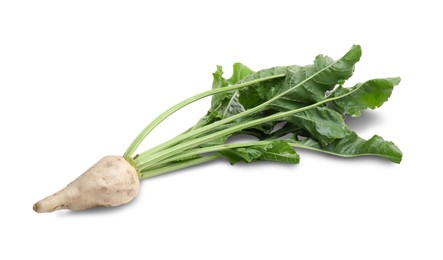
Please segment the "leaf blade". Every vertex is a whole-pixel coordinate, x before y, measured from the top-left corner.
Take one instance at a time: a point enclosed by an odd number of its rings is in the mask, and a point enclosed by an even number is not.
[[[326,107],[317,107],[295,114],[286,120],[298,126],[306,131],[312,137],[319,141],[322,145],[326,145],[333,142],[334,140],[342,138],[346,136],[350,132],[346,124],[342,115],[335,111]]]
[[[308,138],[304,140],[290,142],[295,147],[304,148],[327,153],[343,157],[373,156],[377,156],[385,158],[395,163],[400,163],[402,159],[402,151],[392,142],[384,140],[381,136],[375,135],[368,140],[366,140],[360,137],[354,132],[350,132],[350,134],[343,138],[337,140],[329,145],[323,146],[318,142],[311,138]]]
[[[401,80],[398,76],[394,78],[374,79],[358,84],[351,88],[346,88],[340,87],[330,96],[333,97],[343,95],[350,92],[350,94],[342,98],[332,101],[330,107],[343,114],[343,115],[360,116],[362,111],[366,109],[371,109],[373,110],[383,105],[388,100],[392,93],[394,87],[399,84]]]
[[[276,140],[270,144],[262,145],[257,145],[245,147],[235,148],[223,150],[218,152],[225,158],[228,159],[231,164],[234,164],[239,162],[250,163],[256,161],[265,161],[263,160],[271,161],[288,163],[297,164],[299,161],[299,156],[296,152],[286,141],[280,140]]]

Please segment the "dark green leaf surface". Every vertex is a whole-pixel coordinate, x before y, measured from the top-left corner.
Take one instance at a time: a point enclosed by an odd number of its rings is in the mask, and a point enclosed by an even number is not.
[[[240,83],[249,75],[254,73],[255,72],[245,65],[240,63],[235,63],[233,66],[233,73],[232,77],[227,80],[231,85],[238,83]]]
[[[303,66],[305,67],[295,66],[288,67],[288,73],[284,83],[278,93],[282,93],[288,89],[293,88],[295,89],[288,94],[287,97],[294,101],[301,102],[315,103],[324,99],[326,91],[330,91],[338,84],[345,81],[353,74],[355,65],[359,60],[361,56],[361,47],[355,44],[342,58],[336,60],[324,55],[318,55],[315,60],[313,65]]]
[[[286,74],[286,77],[282,79],[276,79],[260,83],[245,89],[240,90],[240,97],[239,99],[243,106],[247,109],[257,106],[268,100],[272,99],[277,95],[289,92],[283,96],[294,103],[298,102],[311,104],[320,101],[324,99],[326,91],[330,91],[338,84],[343,82],[353,75],[354,66],[359,60],[361,56],[361,47],[355,44],[340,60],[334,60],[328,56],[318,55],[312,65],[302,66],[295,65],[283,67],[276,67],[259,71],[244,78],[243,82],[250,81],[278,74]]]
[[[244,106],[238,101],[239,95],[238,91],[230,91],[226,92],[213,95],[211,102],[211,107],[208,112],[206,116],[201,119],[194,127],[195,128],[210,124],[214,122],[231,116],[245,111]],[[244,65],[239,63],[235,63],[233,67],[233,76],[228,80],[223,77],[223,71],[221,66],[217,66],[217,70],[213,74],[213,80],[212,89],[222,88],[231,85],[235,81],[241,81],[245,77],[254,72]]]
[[[297,164],[299,161],[299,155],[295,151],[286,141],[281,140],[277,140],[269,144],[265,145],[247,146],[249,147],[236,148],[224,150],[219,152],[222,156],[229,160],[231,164],[234,164],[240,162],[250,163],[256,161],[260,161],[264,160],[271,161],[288,163]]]
[[[347,135],[349,131],[345,123],[342,115],[335,111],[326,107],[316,107],[299,113],[297,113],[292,116],[287,118],[287,122],[288,121],[298,126],[303,129],[312,137],[319,141],[322,145],[326,145],[332,142],[336,139],[342,138]]]
[[[229,85],[229,83],[223,76],[223,71],[221,66],[217,66],[217,70],[213,73],[213,78],[212,89],[216,89],[225,87]],[[220,100],[224,99],[227,93],[221,93],[213,95],[211,103],[211,109],[218,106],[220,102]]]
[[[389,99],[394,87],[400,83],[400,78],[396,77],[397,78],[374,79],[350,88],[339,87],[331,96],[332,97],[340,96],[352,92],[352,93],[331,103],[331,107],[345,115],[360,116],[362,111],[369,108],[372,109],[376,109]]]
[[[285,78],[278,78],[259,83],[239,91],[240,95],[239,102],[247,109],[249,109],[258,106],[263,103],[267,101],[269,96],[273,93],[276,94],[281,87],[285,81]],[[246,82],[264,78],[281,74],[287,74],[287,67],[272,67],[274,68],[265,69],[249,75],[242,82]]]
[[[326,55],[318,55],[312,64],[304,66],[294,65],[273,67],[255,72],[241,63],[234,63],[232,76],[224,79],[221,65],[213,74],[212,90],[203,92],[181,102],[164,112],[145,128],[130,146],[124,156],[131,155],[144,137],[160,122],[179,109],[195,101],[212,94],[211,107],[205,116],[186,132],[137,156],[133,160],[144,178],[206,162],[223,156],[232,164],[240,162],[248,163],[265,160],[295,164],[299,162],[299,157],[294,148],[302,148],[343,157],[374,156],[385,158],[399,164],[402,159],[402,152],[393,142],[385,141],[382,137],[375,135],[367,141],[349,129],[344,120],[348,116],[360,116],[362,111],[368,109],[376,109],[389,99],[395,86],[399,84],[401,78],[373,79],[348,88],[343,86],[352,75],[356,64],[361,58],[361,46],[355,45],[337,61]],[[229,138],[247,134],[260,140],[232,145],[227,144]]]
[[[343,138],[339,139],[328,145],[323,146],[318,142],[311,138],[308,138],[304,140],[294,142],[294,146],[304,146],[316,149],[317,150],[322,151],[339,156],[347,157],[366,156],[370,155],[373,156],[380,156],[390,160],[396,163],[400,163],[402,159],[402,153],[398,147],[392,142],[386,141],[381,137],[375,134],[371,139],[367,140],[360,137],[354,132],[350,132],[350,134]]]
[[[252,135],[262,140],[273,140],[291,135],[297,144],[308,146],[325,152],[348,157],[366,155],[372,155],[384,157],[394,162],[401,162],[401,151],[391,142],[387,142],[377,135],[366,141],[350,131],[344,121],[346,115],[359,116],[362,110],[379,108],[390,96],[394,86],[400,82],[400,78],[375,79],[360,83],[350,88],[343,87],[344,82],[353,74],[356,63],[361,59],[361,47],[355,44],[344,56],[337,60],[331,58],[325,55],[318,55],[312,65],[302,66],[295,65],[274,67],[255,72],[241,63],[235,63],[233,67],[233,73],[230,79],[224,79],[222,69],[219,65],[214,73],[213,88],[219,88],[282,74],[287,76],[260,82],[239,90],[214,95],[209,113],[201,120],[201,125],[206,125],[243,112],[260,105],[262,109],[249,116],[240,118],[233,122],[234,125],[269,116],[277,113],[298,110],[310,105],[309,109],[295,113],[281,120],[274,120],[242,130],[231,135],[215,139],[198,147],[205,147],[222,144],[231,136],[239,134],[247,134]],[[271,144],[224,150],[219,153],[226,158],[233,164],[237,162],[250,162],[260,160],[269,160],[283,162],[298,163],[298,156],[286,142],[276,141]],[[274,130],[279,122],[284,122],[282,129]],[[230,124],[216,128],[217,131],[233,126]],[[307,137],[302,141],[297,141],[299,136]],[[334,99],[325,104],[324,99]],[[267,105],[261,106],[266,101]]]

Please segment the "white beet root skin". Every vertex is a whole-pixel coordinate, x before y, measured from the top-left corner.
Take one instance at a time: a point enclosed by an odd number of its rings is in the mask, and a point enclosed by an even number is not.
[[[33,208],[37,213],[50,212],[63,209],[78,210],[83,210],[100,206],[111,207],[118,206],[129,202],[136,197],[140,188],[140,181],[136,169],[121,156],[107,156],[98,161],[98,162],[63,189],[56,193],[41,200],[34,204]]]

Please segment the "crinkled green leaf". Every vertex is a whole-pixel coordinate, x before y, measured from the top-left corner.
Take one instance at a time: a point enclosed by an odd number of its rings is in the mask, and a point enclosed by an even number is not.
[[[240,63],[235,63],[233,66],[233,75],[227,80],[231,85],[242,82],[244,78],[255,72],[245,65]]]
[[[242,105],[247,109],[257,106],[263,103],[268,100],[270,93],[277,93],[278,89],[280,89],[285,80],[284,78],[277,78],[258,83],[248,87],[239,90],[240,95],[239,100]],[[267,69],[261,70],[249,75],[243,79],[243,82],[247,82],[268,77],[287,73],[287,67],[274,67]]]
[[[212,74],[213,76],[213,78],[212,89],[216,89],[225,87],[229,85],[229,82],[223,77],[223,73],[222,66],[217,66],[217,70]],[[220,102],[220,100],[224,99],[227,93],[221,93],[213,95],[211,103],[211,109],[218,106]]]
[[[292,100],[291,99],[286,97],[283,97],[271,103],[269,107],[278,112],[284,111],[288,111],[297,109],[310,105],[309,103],[305,103],[299,102]]]
[[[277,140],[269,144],[252,146],[237,148],[223,150],[219,152],[222,156],[229,160],[231,164],[234,164],[240,162],[250,163],[256,161],[260,161],[264,160],[271,161],[288,163],[297,164],[299,161],[299,155],[295,151],[286,141],[281,140]]]
[[[288,75],[285,80],[287,81],[280,90],[279,93],[280,93],[303,82],[303,84],[296,88],[286,96],[297,102],[317,102],[325,99],[325,93],[333,89],[337,84],[341,83],[351,77],[353,73],[355,64],[358,62],[361,56],[361,46],[355,45],[340,59],[336,60],[324,55],[318,55],[315,60],[313,65],[303,66],[305,67],[293,66],[288,67]]]
[[[284,121],[284,125],[280,128],[273,132],[267,136],[267,139],[272,139],[287,138],[285,139],[291,138],[295,140],[297,140],[297,136],[299,135],[306,136],[307,134],[305,130],[300,127],[300,126],[287,121]]]
[[[238,91],[230,91],[226,92],[220,93],[213,95],[211,102],[211,107],[208,112],[207,115],[200,120],[195,127],[200,127],[231,116],[238,113],[245,111],[244,107],[241,104],[238,99],[239,95]],[[214,89],[226,87],[230,85],[233,80],[240,80],[247,76],[248,74],[252,72],[249,68],[239,63],[234,64],[233,77],[228,80],[223,77],[223,71],[221,66],[217,66],[217,70],[213,74],[213,81],[212,88]]]
[[[322,145],[326,145],[332,142],[337,139],[342,138],[347,135],[349,131],[344,121],[343,116],[339,113],[333,110],[326,107],[316,107],[314,108],[297,113],[292,116],[287,118],[286,120],[298,126],[306,131],[312,137],[319,141]]]
[[[291,123],[299,129],[305,130],[308,134],[308,135],[313,137],[323,145],[329,144],[338,138],[341,138],[348,134],[348,129],[345,123],[344,118],[342,115],[334,110],[324,106],[319,106],[295,114],[289,117],[285,118],[285,120]],[[271,106],[278,111],[286,111],[298,109],[307,105],[296,102],[292,102],[287,99],[281,99],[271,105]]]
[[[312,148],[316,150],[325,152],[339,156],[346,157],[367,156],[367,155],[383,157],[395,163],[400,163],[402,159],[402,153],[398,147],[393,142],[385,141],[382,137],[375,135],[368,140],[366,140],[360,137],[354,132],[350,132],[350,134],[340,139],[335,140],[333,143],[323,146],[318,142],[311,138],[300,141],[294,141],[295,146],[304,146]]]
[[[224,79],[222,69],[219,65],[214,73],[213,89],[283,74],[287,76],[266,80],[238,90],[214,95],[209,113],[201,120],[200,126],[207,125],[258,106],[277,96],[279,98],[263,107],[253,114],[239,118],[229,124],[220,126],[207,134],[226,129],[234,125],[269,116],[277,113],[296,110],[309,106],[313,107],[278,120],[272,120],[210,141],[198,146],[203,147],[224,144],[232,135],[245,134],[252,135],[262,140],[276,140],[272,144],[230,149],[219,152],[233,164],[237,162],[251,162],[259,160],[288,161],[294,163],[298,162],[298,155],[285,143],[277,140],[279,138],[286,138],[289,134],[296,144],[301,145],[337,155],[349,157],[365,155],[372,155],[385,157],[394,162],[401,162],[401,151],[391,142],[387,142],[377,135],[368,140],[361,139],[345,125],[344,117],[348,115],[359,116],[361,111],[369,108],[374,109],[382,105],[390,96],[394,86],[400,82],[400,78],[376,79],[358,84],[348,89],[342,86],[347,79],[352,76],[355,65],[359,60],[361,55],[361,46],[355,45],[341,58],[336,60],[324,55],[318,55],[312,65],[302,66],[295,65],[282,67],[275,67],[254,72],[246,66],[240,63],[234,64],[232,77],[228,79]],[[284,124],[281,129],[275,130],[277,124],[283,120]],[[323,103],[326,98],[331,98],[336,100]],[[298,136],[306,137],[303,141],[298,140]],[[323,104],[316,105],[319,101]]]
[[[245,111],[245,109],[239,101],[239,91],[231,91],[214,95],[212,99],[211,107],[207,115],[199,121],[198,126],[203,126]],[[248,67],[240,63],[235,63],[233,66],[233,76],[229,79],[225,79],[223,76],[223,71],[221,66],[217,66],[217,71],[213,73],[213,88],[222,88],[237,83],[241,83],[246,77],[254,72]],[[246,132],[255,133],[261,136],[269,134],[275,125],[271,122],[267,123],[252,127],[243,131]],[[244,118],[240,120],[236,120],[237,123],[269,115],[267,112],[259,112],[252,117]]]
[[[255,72],[251,70],[251,69],[244,65],[240,63],[235,63],[233,66],[233,74],[231,78],[227,79],[223,78],[223,71],[222,66],[217,66],[217,70],[213,74],[213,80],[212,89],[222,88],[242,81],[246,77],[251,74]],[[222,100],[231,100],[232,96],[237,96],[238,99],[238,94],[234,95],[234,93],[239,93],[236,91],[231,91],[229,92],[220,93],[213,95],[211,103],[211,110],[214,110],[219,107],[224,108],[220,104]]]
[[[260,158],[260,160],[264,160],[271,161],[288,163],[297,164],[299,163],[299,156],[296,152],[287,142],[283,141],[275,141],[277,142],[273,142],[271,147],[264,152]]]
[[[259,71],[248,76],[242,81],[245,82],[273,75],[285,73],[286,77],[282,79],[276,79],[263,82],[245,89],[240,90],[240,95],[239,100],[246,109],[257,106],[281,93],[293,89],[283,97],[293,102],[314,103],[324,99],[327,91],[331,91],[337,84],[342,83],[352,75],[354,70],[354,65],[359,61],[361,54],[361,47],[355,44],[342,58],[335,60],[325,55],[318,55],[315,60],[313,65],[301,66],[294,65],[285,67],[276,67]]]
[[[344,97],[331,102],[330,107],[345,115],[360,116],[362,111],[369,108],[372,109],[376,109],[389,99],[394,87],[400,83],[400,78],[396,77],[397,78],[374,79],[358,84],[351,88],[340,87],[330,96],[333,97],[341,96],[352,91],[352,93]]]

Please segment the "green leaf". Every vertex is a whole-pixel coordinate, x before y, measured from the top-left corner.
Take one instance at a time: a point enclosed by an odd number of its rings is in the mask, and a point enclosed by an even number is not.
[[[238,91],[229,91],[227,92],[221,93],[213,95],[211,102],[211,107],[208,112],[206,116],[199,121],[194,128],[201,127],[242,112],[246,110],[244,108],[238,100],[239,95]],[[221,66],[217,66],[217,70],[213,74],[213,80],[212,89],[221,88],[229,86],[231,81],[236,79],[240,80],[247,76],[248,74],[252,72],[249,68],[237,62],[234,66],[233,78],[232,76],[231,79],[227,80],[223,77],[223,71]]]
[[[337,139],[345,137],[349,132],[347,127],[341,114],[333,110],[326,107],[316,107],[311,109],[303,111],[287,118],[287,122],[288,121],[298,126],[303,129],[312,137],[319,141],[322,145],[326,145],[332,142]]]
[[[213,74],[213,78],[212,89],[222,88],[227,86],[232,85],[241,81],[250,74],[255,73],[251,69],[244,65],[240,63],[235,63],[233,66],[233,74],[231,78],[227,79],[223,78],[223,71],[222,66],[217,66],[217,70]],[[236,91],[232,91],[230,92],[221,93],[213,95],[211,103],[211,108],[214,109],[219,106],[221,100],[227,99],[231,99],[234,93],[239,93]]]
[[[219,94],[213,96],[211,107],[207,115],[198,122],[197,127],[204,126],[231,116],[245,111],[245,109],[239,101],[239,91],[232,91]],[[217,66],[217,71],[213,73],[213,88],[222,88],[237,83],[241,83],[246,77],[254,72],[248,67],[240,63],[235,63],[233,66],[233,74],[231,78],[227,80],[223,77],[222,66]],[[269,134],[275,125],[271,122],[267,123],[252,127],[243,131],[243,132],[254,133],[258,136],[263,136]],[[253,117],[249,117],[249,120],[259,117],[265,116],[265,113],[256,113]],[[236,120],[237,123],[245,121],[245,119],[240,120]],[[271,74],[267,76],[276,75],[277,74]]]
[[[283,83],[285,78],[277,78],[279,79],[274,79],[255,84],[247,88],[239,90],[240,95],[239,100],[242,105],[247,109],[255,107],[263,103],[268,100],[269,93],[276,93]],[[264,78],[271,76],[287,73],[287,67],[272,67],[274,68],[265,69],[249,75],[243,79],[243,82],[246,82]]]
[[[238,99],[239,95],[237,91],[236,91],[228,95],[227,95],[225,99],[221,102],[219,107],[219,111],[221,114],[221,119],[226,118],[231,116],[242,112],[246,110],[244,108],[241,104]]]
[[[369,156],[377,156],[385,158],[395,163],[400,163],[402,159],[402,153],[398,147],[392,142],[386,141],[381,137],[375,134],[371,139],[367,140],[360,137],[354,132],[350,132],[350,134],[343,138],[337,140],[330,144],[323,146],[318,142],[311,138],[300,141],[296,141],[290,144],[296,147],[305,148],[327,153],[339,156],[346,157]]]
[[[403,154],[395,144],[375,135],[367,141],[349,130],[344,121],[345,116],[359,116],[364,109],[376,109],[389,99],[395,85],[399,84],[401,78],[376,79],[361,83],[349,88],[342,87],[346,80],[352,76],[356,64],[361,58],[361,47],[355,44],[344,56],[337,60],[319,54],[311,65],[303,66],[294,65],[273,67],[255,72],[239,62],[233,65],[233,75],[228,79],[224,78],[222,67],[218,66],[213,75],[212,89],[193,96],[173,106],[161,114],[139,134],[124,154],[125,158],[131,157],[144,138],[161,122],[173,113],[187,105],[204,97],[213,95],[211,106],[207,114],[195,125],[176,137],[136,156],[133,160],[140,171],[150,172],[147,176],[154,176],[172,169],[177,169],[205,162],[224,155],[231,163],[267,160],[282,162],[299,163],[299,157],[292,147],[304,148],[345,157],[363,156],[367,155],[384,157],[396,163],[400,163]],[[226,143],[230,137],[244,133],[255,136],[262,141],[233,146]],[[186,162],[175,162],[173,158],[184,158]],[[279,123],[284,125],[279,129],[275,126]]]
[[[305,103],[299,102],[292,100],[289,98],[285,97],[281,97],[281,98],[275,101],[270,104],[270,108],[277,112],[294,110],[310,105],[309,103]]]
[[[345,137],[348,133],[348,129],[345,123],[344,118],[342,115],[334,110],[324,106],[319,106],[292,115],[284,119],[294,125],[295,129],[304,129],[308,135],[319,141],[322,145],[326,145],[334,141],[335,139]],[[307,105],[305,104],[291,101],[287,99],[281,99],[271,105],[271,107],[278,111],[287,111],[299,109]]]
[[[299,162],[299,155],[295,151],[286,141],[281,140],[277,140],[269,144],[263,145],[259,145],[237,148],[228,149],[220,151],[219,152],[222,156],[229,160],[231,164],[234,164],[240,162],[250,163],[256,161],[261,161],[265,160],[270,161],[280,162],[296,164]]]
[[[286,77],[265,81],[240,90],[238,100],[245,110],[258,106],[269,100],[274,98],[279,95],[281,96],[261,111],[255,114],[255,118],[265,116],[277,112],[293,110],[316,102],[325,99],[326,91],[331,91],[338,83],[342,83],[352,75],[355,63],[360,59],[361,53],[361,49],[358,45],[354,45],[342,58],[336,61],[327,56],[319,55],[315,59],[314,64],[302,67],[297,65],[282,67],[275,67],[252,73],[245,77],[242,82],[246,82],[262,78],[280,74],[286,74]],[[319,124],[316,126],[311,125],[307,127],[319,136],[324,132],[329,132],[324,139],[318,138],[324,144],[344,136],[343,131],[329,130]],[[271,132],[261,132],[255,128],[255,130],[247,129],[246,132],[250,132],[262,139]],[[267,129],[273,129],[277,122],[275,121],[267,125]],[[337,120],[338,124],[344,120]],[[316,112],[304,112],[307,114]],[[319,131],[314,130],[319,127]],[[272,113],[268,112],[270,108]],[[305,115],[301,114],[300,117]],[[299,121],[304,119],[300,118]]]
[[[292,100],[304,102],[317,102],[325,99],[326,92],[332,90],[337,84],[341,83],[351,77],[353,73],[355,65],[360,59],[362,53],[360,46],[354,45],[344,56],[336,61],[329,57],[324,55],[318,55],[315,60],[313,65],[302,67],[289,67],[289,74],[286,80],[288,83],[281,91],[285,91],[286,89],[305,81],[301,86],[289,93],[287,97],[291,98]],[[305,80],[310,78],[312,79],[306,81]]]
[[[376,109],[389,99],[394,87],[400,83],[400,78],[396,77],[397,78],[374,79],[358,84],[351,88],[344,88],[340,86],[331,96],[332,97],[340,96],[349,93],[351,94],[331,102],[329,106],[344,115],[360,116],[362,111],[369,108],[372,109]]]
[[[267,136],[267,139],[271,139],[288,138],[292,138],[297,141],[297,136],[299,135],[306,136],[307,134],[300,126],[287,121],[285,121],[283,126],[279,129],[273,132]],[[289,135],[291,137],[286,137]]]
[[[229,85],[229,82],[223,77],[223,73],[222,66],[217,66],[217,70],[213,73],[213,78],[212,89],[216,89],[225,87]],[[223,99],[227,93],[221,93],[213,95],[211,103],[211,107],[215,107],[218,105],[219,101]]]
[[[245,82],[273,75],[285,73],[286,77],[283,79],[276,79],[260,83],[245,89],[240,90],[239,102],[247,109],[257,106],[273,98],[278,95],[284,95],[285,98],[295,103],[299,102],[311,104],[322,100],[326,98],[325,93],[334,89],[338,84],[343,82],[352,76],[355,64],[358,62],[361,56],[361,47],[355,44],[342,58],[336,60],[324,55],[319,55],[314,59],[314,64],[305,66],[299,66],[295,65],[283,67],[276,67],[259,71],[248,76],[243,81]]]
[[[280,140],[272,143],[272,146],[264,152],[260,158],[262,160],[263,160],[288,163],[297,164],[299,163],[299,156],[293,148],[286,142],[284,141]]]
[[[206,119],[207,120],[206,124],[212,123],[212,122],[223,119],[242,112],[245,111],[244,107],[239,101],[239,91],[228,91],[230,92],[221,93],[214,95],[211,102],[211,107],[209,111],[213,115],[209,115]],[[227,79],[223,78],[223,71],[221,66],[217,66],[217,70],[213,74],[213,80],[212,89],[221,88],[241,82],[244,78],[253,73],[254,73],[251,69],[244,65],[240,63],[235,63],[233,66],[233,74],[231,78]]]
[[[231,78],[227,80],[231,85],[238,83],[240,83],[244,78],[253,73],[255,72],[248,67],[247,66],[240,63],[235,63],[233,66],[233,74]]]

